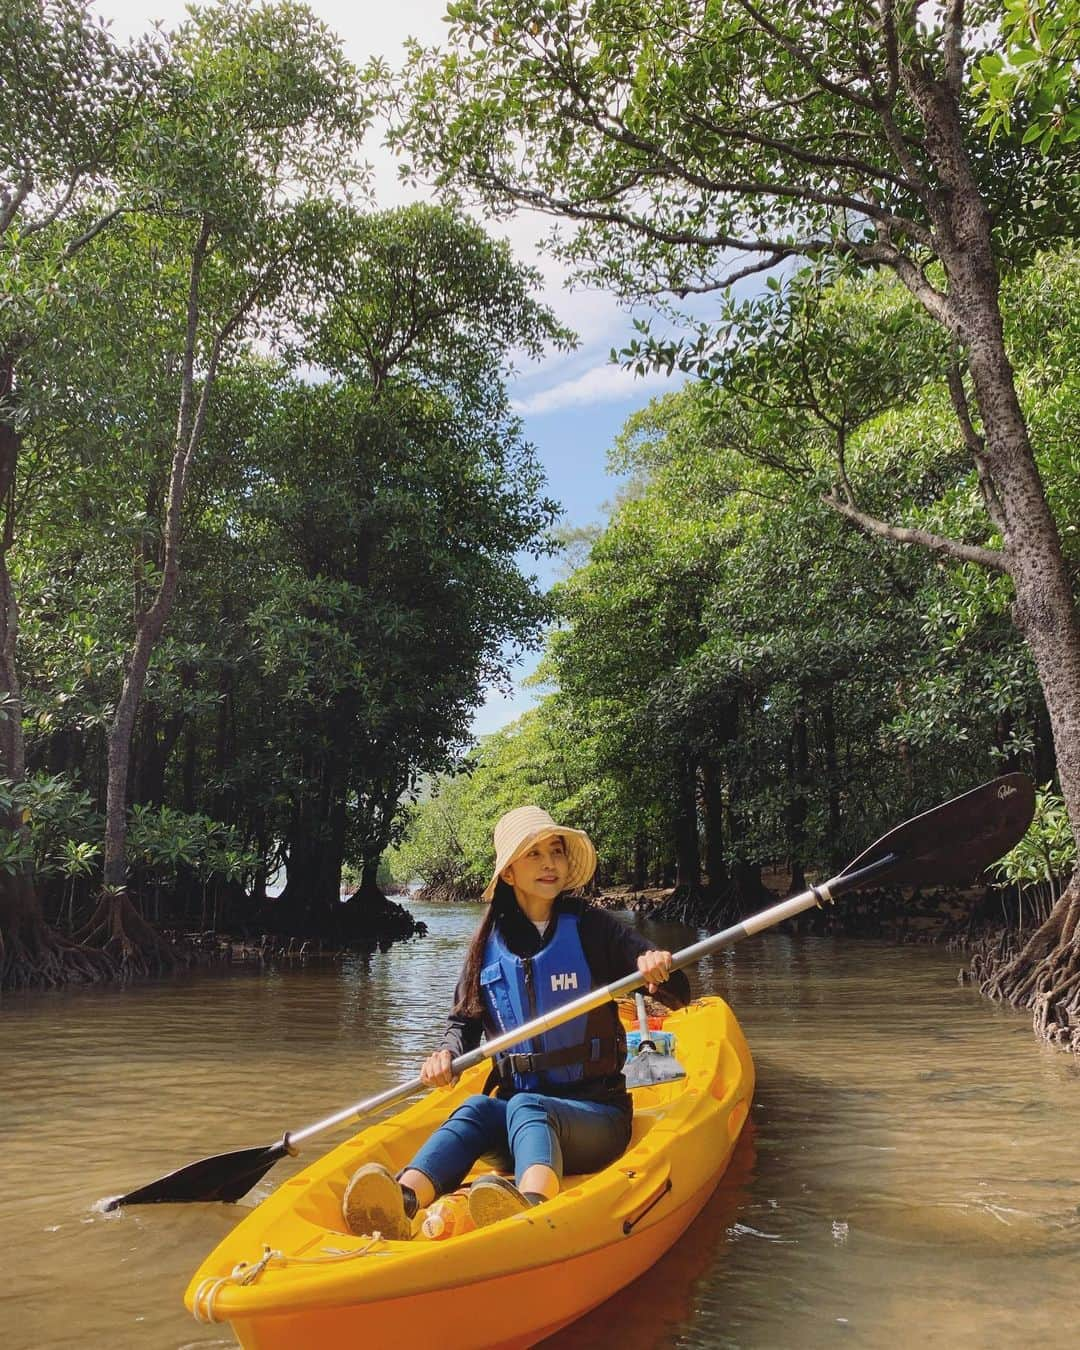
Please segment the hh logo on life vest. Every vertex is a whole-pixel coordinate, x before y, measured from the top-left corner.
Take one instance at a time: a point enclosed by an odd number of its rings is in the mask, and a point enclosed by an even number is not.
[[[575,972],[551,975],[551,986],[552,992],[564,991],[572,989],[576,990],[578,986],[577,973]]]

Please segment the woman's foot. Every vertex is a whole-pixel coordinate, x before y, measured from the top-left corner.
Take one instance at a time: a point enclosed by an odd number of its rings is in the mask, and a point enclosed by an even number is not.
[[[344,1221],[350,1232],[357,1235],[373,1235],[378,1232],[385,1240],[408,1240],[412,1235],[412,1216],[408,1213],[407,1194],[388,1169],[380,1164],[370,1163],[362,1166],[353,1174],[343,1197],[342,1210]]]
[[[525,1211],[543,1200],[542,1196],[524,1193],[514,1184],[501,1176],[490,1174],[479,1178],[471,1185],[468,1196],[470,1214],[478,1229]]]

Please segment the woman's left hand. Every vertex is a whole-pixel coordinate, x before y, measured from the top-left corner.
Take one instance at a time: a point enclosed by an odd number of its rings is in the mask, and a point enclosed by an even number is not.
[[[671,972],[672,955],[670,951],[650,950],[638,956],[637,961],[638,970],[647,981],[647,991],[651,994],[655,994],[659,985],[666,981]]]

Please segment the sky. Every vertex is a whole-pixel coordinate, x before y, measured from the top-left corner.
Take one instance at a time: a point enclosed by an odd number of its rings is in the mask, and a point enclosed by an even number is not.
[[[606,472],[606,453],[629,415],[673,385],[663,376],[636,377],[609,362],[609,350],[623,346],[632,335],[631,318],[610,295],[593,289],[569,289],[563,267],[537,251],[537,241],[550,230],[550,219],[527,214],[487,225],[491,233],[509,240],[518,259],[540,269],[546,286],[542,298],[579,337],[579,347],[573,353],[552,353],[546,360],[523,367],[509,391],[547,474],[551,496],[563,504],[562,524],[577,527],[603,521],[621,482]],[[347,57],[359,65],[377,54],[396,66],[402,63],[404,41],[411,36],[431,45],[443,40],[445,0],[396,0],[389,5],[366,0],[306,0],[312,9],[341,37]],[[94,9],[121,39],[149,29],[157,19],[169,28],[185,16],[186,0],[95,0]],[[508,698],[492,689],[473,721],[474,736],[497,730],[533,705],[536,695],[520,684],[535,668],[539,656],[527,656],[515,671],[515,692]],[[395,206],[423,195],[400,185],[393,156],[374,137],[364,150],[373,167],[374,200],[380,209]],[[560,575],[558,559],[529,566],[546,586]]]

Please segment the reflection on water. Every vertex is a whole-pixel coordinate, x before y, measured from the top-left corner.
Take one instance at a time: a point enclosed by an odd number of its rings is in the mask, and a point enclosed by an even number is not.
[[[934,951],[800,940],[773,932],[702,964],[694,983],[729,999],[739,1015],[757,1061],[759,1085],[751,1121],[723,1184],[682,1242],[637,1285],[547,1343],[554,1350],[613,1344],[641,1350],[672,1346],[770,1350],[790,1346],[1011,1347],[1020,1340],[1051,1348],[1075,1345],[1075,1269],[1080,1247],[1080,1180],[1077,1175],[1080,1074],[1073,1060],[1034,1044],[1026,1018],[991,1006],[955,984],[956,959]],[[429,938],[384,954],[308,969],[208,974],[170,984],[6,999],[0,1017],[3,1087],[0,1231],[6,1277],[0,1284],[0,1333],[5,1350],[169,1350],[231,1346],[227,1331],[197,1327],[179,1302],[187,1280],[206,1252],[235,1222],[236,1208],[206,1205],[147,1207],[101,1216],[93,1204],[206,1154],[264,1143],[411,1076],[438,1031],[479,907],[426,907]],[[286,1159],[258,1187],[256,1200],[302,1164]],[[680,946],[697,936],[684,929],[652,929],[664,945]]]

